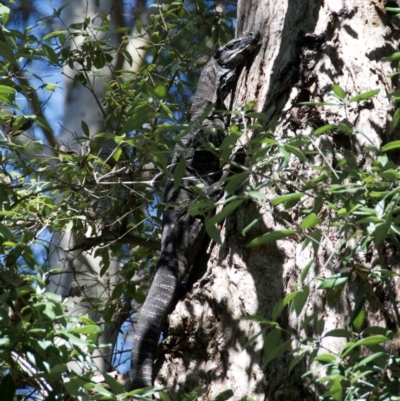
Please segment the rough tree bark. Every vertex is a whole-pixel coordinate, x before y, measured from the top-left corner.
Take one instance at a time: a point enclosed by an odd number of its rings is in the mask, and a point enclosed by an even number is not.
[[[329,277],[337,271],[340,256],[332,253],[340,240],[332,229],[330,237],[324,237],[318,254],[314,256],[311,246],[301,251],[302,240],[294,237],[255,248],[247,248],[249,240],[266,232],[282,228],[269,202],[280,191],[287,193],[291,189],[284,185],[280,188],[268,188],[265,192],[265,200],[243,204],[225,223],[221,230],[222,245],[211,244],[206,271],[169,317],[168,338],[162,343],[156,384],[189,391],[200,385],[204,386],[205,392],[201,399],[208,400],[223,390],[233,389],[235,401],[250,396],[257,400],[299,400],[314,399],[311,394],[316,388],[312,379],[306,384],[300,377],[306,370],[302,363],[289,375],[290,358],[278,358],[264,368],[263,340],[261,335],[249,348],[244,348],[245,341],[260,331],[260,326],[254,322],[240,320],[243,316],[257,314],[269,319],[276,302],[292,291],[298,283],[302,267],[310,260],[314,260],[312,276]],[[262,0],[238,0],[237,36],[245,31],[260,30],[262,35],[262,45],[248,73],[243,74],[235,95],[235,105],[240,106],[251,100],[256,100],[256,110],[268,115],[268,124],[278,139],[284,130],[286,135],[300,135],[310,131],[311,121],[317,119],[320,125],[344,120],[343,110],[336,108],[319,108],[317,114],[313,108],[299,109],[296,105],[302,101],[324,101],[333,83],[339,84],[350,96],[378,88],[381,93],[368,102],[356,105],[348,110],[347,120],[370,139],[358,134],[354,139],[358,163],[369,163],[367,148],[372,143],[378,147],[389,140],[387,132],[393,105],[386,95],[393,90],[393,84],[385,77],[391,67],[378,61],[397,49],[398,30],[384,12],[384,1],[324,0],[285,0],[281,2]],[[314,312],[325,320],[325,330],[347,326],[356,295],[361,290],[358,282],[348,286],[334,305],[328,305],[324,291],[317,290],[318,282],[310,282],[310,295],[301,316],[287,312],[280,322],[281,326],[295,333],[300,333],[300,323]],[[310,172],[304,164],[291,162],[291,169],[295,174],[272,172],[273,178],[294,184],[310,178]],[[343,345],[343,338],[326,337],[324,346],[333,351]],[[385,321],[381,311],[369,311],[368,319],[371,323],[384,326]],[[335,137],[326,135],[319,142],[320,147],[341,146]],[[367,261],[363,255],[355,255],[359,262],[368,267],[378,264],[376,254]],[[244,238],[240,233],[252,220],[262,217],[260,221]],[[294,224],[302,220],[295,215],[302,204],[291,210],[288,216]],[[328,220],[329,211],[321,210],[320,218]],[[315,327],[311,325],[309,336],[315,334]],[[323,163],[317,157],[309,163]]]

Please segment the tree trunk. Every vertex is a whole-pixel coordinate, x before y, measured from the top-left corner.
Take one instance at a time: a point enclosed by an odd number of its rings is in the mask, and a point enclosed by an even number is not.
[[[347,285],[336,299],[329,299],[326,292],[318,288],[320,282],[312,277],[329,277],[341,271],[341,262],[346,249],[340,249],[339,244],[343,239],[333,226],[325,231],[317,251],[310,245],[302,249],[304,237],[295,236],[260,246],[248,247],[249,241],[263,234],[287,228],[286,220],[297,227],[304,217],[300,210],[315,207],[318,192],[287,211],[272,207],[270,201],[280,195],[293,192],[315,176],[307,163],[315,166],[339,162],[332,149],[343,149],[343,153],[354,151],[356,164],[368,167],[371,163],[370,146],[378,147],[392,139],[388,137],[388,113],[393,112],[393,105],[386,95],[393,91],[393,84],[385,76],[391,71],[389,64],[380,62],[381,58],[396,51],[398,34],[384,9],[384,1],[288,0],[277,2],[262,0],[238,0],[237,36],[246,31],[260,30],[263,42],[251,66],[243,73],[235,95],[236,108],[255,99],[257,111],[265,113],[268,127],[276,141],[302,135],[310,135],[316,125],[344,122],[359,132],[352,137],[353,145],[349,147],[341,135],[326,134],[315,138],[316,155],[304,163],[291,155],[287,169],[279,169],[276,164],[267,172],[253,165],[248,185],[254,185],[262,180],[275,183],[264,187],[264,199],[245,202],[221,227],[222,245],[211,244],[208,250],[209,258],[205,272],[169,317],[168,337],[161,345],[156,384],[189,391],[204,385],[205,391],[200,400],[208,400],[222,391],[232,388],[235,400],[241,400],[248,396],[258,400],[297,400],[316,399],[312,394],[321,391],[314,377],[300,378],[308,369],[305,359],[289,372],[293,356],[280,357],[265,365],[266,360],[273,350],[261,335],[250,346],[245,347],[247,340],[261,331],[260,323],[242,319],[246,315],[259,315],[271,321],[274,306],[288,294],[300,287],[308,296],[304,307],[299,311],[286,311],[279,317],[279,325],[294,336],[282,335],[284,340],[290,340],[292,349],[298,347],[296,336],[318,337],[321,333],[338,328],[349,328],[349,319],[354,308],[354,301],[364,289],[359,280],[355,279]],[[297,103],[328,101],[332,84],[340,85],[349,97],[375,89],[380,89],[379,94],[365,102],[353,103],[345,110],[339,107],[299,107]],[[369,269],[380,263],[376,252],[371,256],[359,253],[354,255],[352,261]],[[369,325],[386,326],[385,314],[370,305],[367,316]],[[332,352],[338,351],[346,339],[335,337],[324,337],[320,344]],[[257,150],[248,143],[259,135],[260,131],[247,132],[245,141],[250,160]],[[330,211],[323,207],[317,212],[323,224],[329,224]],[[300,274],[309,261],[313,263],[306,280],[301,284]],[[243,237],[242,230],[255,220],[259,221]],[[315,314],[305,328],[300,327],[305,319]],[[400,284],[394,279],[394,289]]]
[[[121,282],[120,271],[122,266],[120,261],[110,255],[110,264],[105,274],[101,276],[101,257],[94,257],[96,249],[92,249],[88,252],[80,250],[64,251],[83,241],[71,232],[63,232],[53,234],[48,263],[50,269],[63,268],[62,273],[50,276],[48,290],[68,298],[75,306],[68,311],[72,314],[81,314],[90,313],[92,319],[104,328],[99,340],[100,344],[111,344],[111,347],[101,347],[94,353],[96,364],[101,372],[109,371],[112,366],[112,351],[118,335],[121,321],[116,317],[116,324],[108,325],[104,323],[104,306],[116,285]],[[111,129],[106,127],[104,110],[99,107],[105,93],[105,83],[110,80],[115,72],[122,69],[134,71],[138,71],[146,51],[137,49],[145,43],[144,38],[135,36],[135,29],[132,29],[130,42],[127,48],[134,62],[130,67],[120,54],[113,60],[113,64],[96,71],[102,75],[91,74],[85,87],[74,80],[80,69],[80,65],[71,68],[67,65],[64,69],[64,89],[65,93],[64,116],[59,139],[65,151],[76,151],[82,154],[88,151],[89,141],[81,141],[85,136],[82,127],[82,121],[86,123],[91,137]],[[85,18],[89,18],[94,26],[99,26],[99,15],[104,14],[109,17],[112,26],[123,26],[123,6],[112,1],[89,2],[81,0],[67,6],[62,16],[66,26],[83,22]],[[105,160],[116,145],[113,141],[103,144],[97,144],[101,147],[100,154]],[[137,2],[137,17],[142,19],[144,24],[148,15],[145,8],[145,1],[141,0]],[[84,40],[83,36],[76,36],[70,45],[72,51],[79,48]],[[99,40],[110,34],[106,31],[100,32],[93,29],[93,35]],[[122,39],[113,34],[113,41],[116,42]],[[88,238],[95,233],[87,232],[83,234]],[[134,22],[130,21],[134,27]]]

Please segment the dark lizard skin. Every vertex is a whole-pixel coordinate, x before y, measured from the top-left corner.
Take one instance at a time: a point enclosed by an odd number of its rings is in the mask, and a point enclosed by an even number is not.
[[[181,185],[176,186],[172,180],[167,183],[164,198],[166,206],[163,216],[161,250],[156,269],[156,273],[146,300],[141,309],[138,321],[135,327],[130,373],[127,388],[130,390],[153,385],[153,365],[160,334],[172,305],[180,284],[192,265],[202,243],[205,234],[204,221],[200,216],[192,216],[188,214],[188,208],[194,201],[194,192],[190,190],[191,186],[203,184],[205,192],[211,194],[213,185],[217,184],[222,174],[218,155],[205,145],[211,141],[216,148],[220,146],[225,135],[225,125],[222,117],[216,111],[225,109],[224,101],[236,83],[242,68],[260,39],[260,32],[254,31],[232,40],[217,50],[202,70],[197,89],[189,115],[189,123],[201,123],[200,128],[195,129],[183,138],[180,144],[176,146],[172,164],[172,174],[176,165],[182,158],[186,158],[186,171]],[[215,201],[222,195],[221,191],[217,191],[212,197]],[[198,121],[206,114],[211,106],[211,111],[202,122]]]

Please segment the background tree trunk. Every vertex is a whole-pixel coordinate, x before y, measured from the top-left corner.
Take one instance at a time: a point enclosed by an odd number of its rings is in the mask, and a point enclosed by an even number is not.
[[[94,257],[96,248],[86,252],[81,249],[66,251],[82,241],[85,237],[77,238],[71,231],[53,234],[48,261],[49,269],[62,268],[62,273],[50,276],[48,290],[68,298],[74,305],[70,313],[79,315],[89,313],[94,321],[102,325],[103,331],[99,340],[100,344],[110,344],[110,347],[101,347],[94,355],[99,371],[108,372],[112,366],[113,350],[119,331],[122,320],[115,316],[115,324],[105,324],[103,316],[105,303],[110,297],[116,285],[121,282],[120,272],[121,262],[110,254],[110,264],[105,274],[100,276],[102,257]],[[68,66],[64,67],[64,90],[65,94],[64,115],[59,140],[64,151],[75,151],[84,154],[88,151],[89,138],[85,143],[85,135],[82,128],[82,121],[86,123],[91,137],[111,129],[106,126],[104,110],[99,107],[105,93],[105,83],[111,80],[116,71],[123,70],[138,71],[146,51],[137,49],[145,43],[143,37],[135,35],[135,29],[132,27],[130,44],[127,48],[133,60],[132,66],[129,66],[120,54],[108,65],[92,74],[86,86],[79,84],[75,80],[80,68],[77,64],[73,69]],[[81,0],[68,5],[62,15],[65,26],[82,23],[87,17],[95,27],[100,25],[100,15],[107,16],[113,28],[124,26],[124,15],[126,11],[121,3],[110,0],[101,3]],[[136,2],[136,17],[145,23],[147,16],[146,1],[140,0]],[[109,157],[116,144],[112,141],[103,144],[99,143],[100,153],[105,159]],[[77,35],[70,44],[71,51],[81,46],[85,38]],[[100,32],[93,29],[93,35],[97,40],[101,40],[110,33],[106,31]],[[114,33],[112,40],[117,43],[123,39]],[[81,234],[90,237],[93,233],[87,232]],[[108,224],[117,216],[110,216]],[[130,19],[130,23],[135,27],[135,21]],[[105,222],[99,221],[99,226]]]
[[[331,329],[348,327],[355,299],[365,289],[356,278],[333,300],[328,300],[325,291],[317,289],[320,282],[313,277],[328,277],[338,272],[347,247],[341,250],[338,244],[343,240],[334,227],[323,237],[317,254],[311,245],[302,250],[303,238],[295,237],[252,248],[247,247],[250,240],[267,232],[285,228],[284,220],[298,225],[301,221],[300,210],[306,207],[313,208],[316,197],[299,203],[296,207],[284,212],[285,218],[269,202],[278,195],[288,193],[313,177],[313,171],[292,156],[288,169],[281,171],[274,167],[262,177],[255,168],[248,184],[265,179],[278,184],[264,188],[265,199],[245,203],[225,223],[221,230],[222,245],[211,244],[208,250],[209,258],[206,271],[169,317],[168,337],[160,347],[162,356],[158,359],[159,371],[156,384],[189,391],[202,384],[206,390],[201,400],[208,400],[223,390],[233,389],[235,401],[250,396],[257,400],[298,400],[315,399],[310,395],[318,388],[311,376],[306,383],[300,376],[308,370],[304,361],[289,374],[290,357],[281,357],[264,366],[271,350],[260,335],[248,348],[244,347],[246,341],[261,330],[259,323],[240,319],[248,315],[259,315],[271,320],[274,305],[300,285],[300,272],[309,261],[314,261],[305,284],[310,293],[300,315],[288,311],[280,316],[279,324],[291,333],[315,336]],[[380,62],[381,58],[394,52],[397,47],[398,31],[385,13],[383,1],[364,2],[349,0],[303,0],[276,2],[264,0],[238,0],[237,36],[246,31],[259,30],[263,36],[259,52],[237,86],[235,105],[240,106],[251,100],[256,100],[256,110],[267,114],[269,127],[278,141],[282,136],[309,135],[316,121],[318,126],[345,121],[360,132],[353,139],[357,165],[370,165],[369,146],[379,147],[388,140],[388,116],[394,109],[386,94],[393,91],[393,84],[386,78],[391,66]],[[381,93],[364,103],[353,103],[348,109],[328,107],[314,108],[296,106],[301,101],[329,101],[328,94],[333,83],[340,85],[349,97],[378,88]],[[342,136],[322,135],[314,144],[323,152],[308,161],[314,165],[338,162],[332,148],[346,150],[347,145]],[[362,253],[353,255],[353,261],[367,268],[382,266],[377,254],[368,257]],[[387,323],[385,315],[371,304],[368,310],[368,323],[384,327]],[[321,345],[334,352],[344,345],[344,338],[324,337]],[[323,223],[329,223],[330,211],[323,208],[317,212]],[[241,231],[255,219],[260,220],[244,237]],[[306,328],[300,327],[304,320],[314,314]],[[285,337],[291,341],[293,350],[299,345],[291,337]],[[248,133],[246,141],[250,141],[258,133]],[[256,151],[249,144],[246,149],[251,153]],[[400,284],[394,279],[394,290]],[[393,262],[391,268],[399,268]]]

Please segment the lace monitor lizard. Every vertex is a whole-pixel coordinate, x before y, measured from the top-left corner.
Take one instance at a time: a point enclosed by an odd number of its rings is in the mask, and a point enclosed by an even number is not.
[[[172,181],[168,182],[165,190],[164,199],[166,205],[163,216],[161,250],[154,278],[146,300],[141,309],[138,321],[135,327],[130,373],[127,387],[130,390],[153,385],[153,363],[162,328],[173,303],[178,287],[190,268],[202,243],[204,232],[203,220],[197,216],[192,216],[187,213],[188,208],[194,199],[189,187],[203,183],[206,193],[212,193],[212,186],[220,180],[222,173],[218,156],[203,144],[211,141],[216,148],[221,145],[224,135],[225,126],[222,115],[218,115],[218,110],[225,110],[224,101],[235,85],[244,65],[260,39],[260,32],[254,31],[232,40],[214,52],[202,71],[189,115],[189,123],[200,122],[201,126],[186,135],[175,149],[175,154],[172,161],[172,172],[177,163],[184,157],[186,164],[185,174],[179,188]],[[199,121],[211,109],[203,121]],[[215,134],[209,128],[214,128]]]

